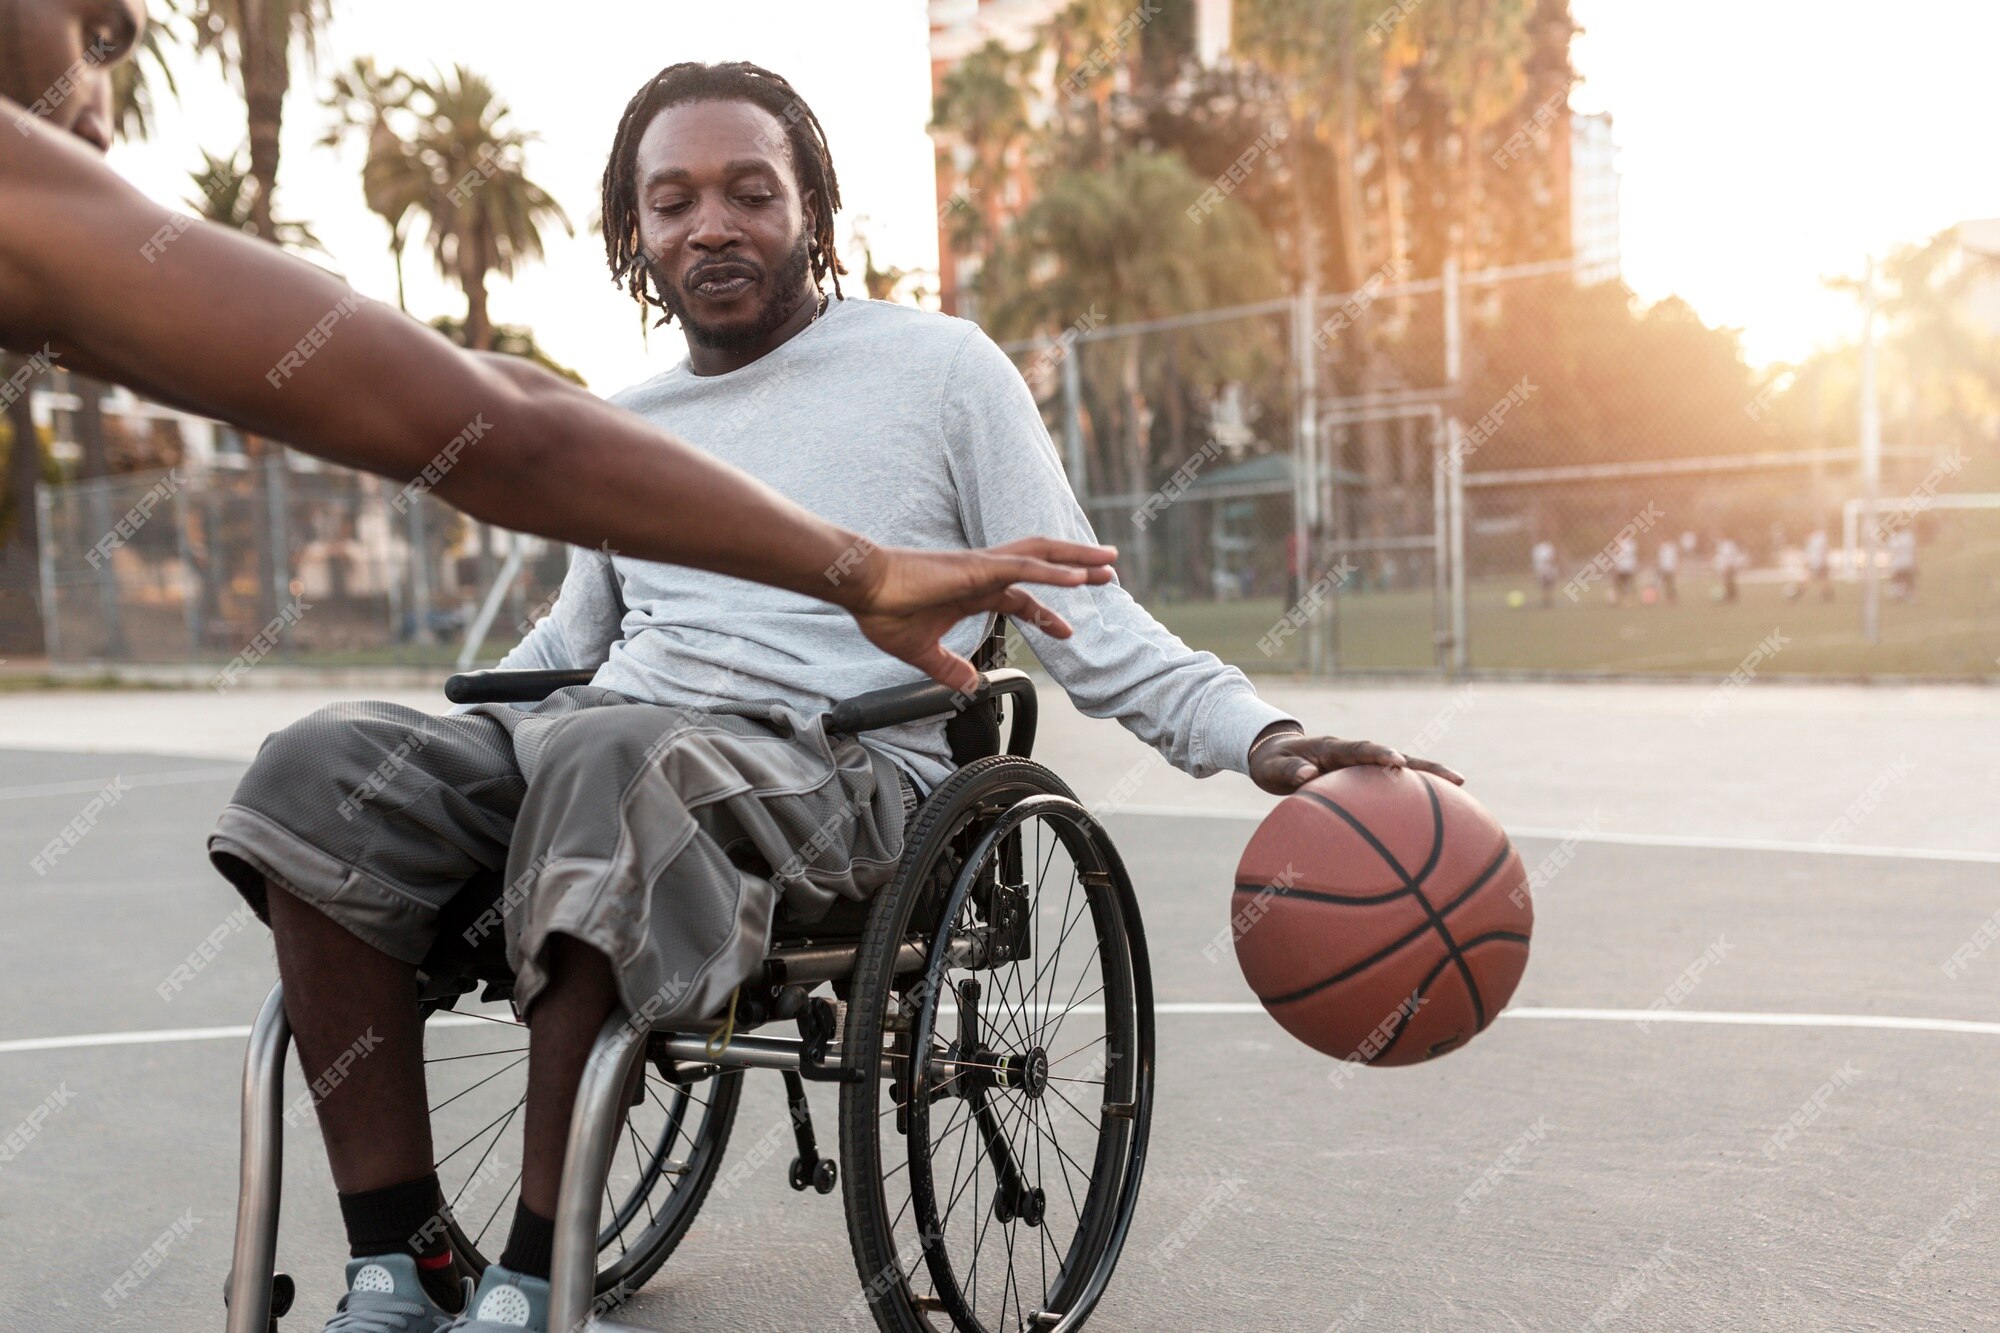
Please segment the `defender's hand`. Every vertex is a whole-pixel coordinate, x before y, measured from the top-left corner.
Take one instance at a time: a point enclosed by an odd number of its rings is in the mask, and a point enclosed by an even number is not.
[[[986,550],[937,551],[882,547],[871,553],[850,609],[865,636],[883,650],[919,668],[936,681],[963,692],[976,687],[979,674],[965,658],[945,648],[940,640],[952,627],[971,615],[994,611],[1059,639],[1071,636],[1069,624],[1016,584],[1033,583],[1065,587],[1110,583],[1116,548],[1033,537]]]
[[[1369,741],[1344,740],[1328,736],[1311,737],[1295,731],[1266,732],[1251,748],[1250,775],[1259,787],[1274,794],[1286,795],[1325,772],[1354,766],[1373,765],[1397,769],[1407,767],[1429,773],[1461,786],[1465,779],[1452,769],[1432,761],[1407,757],[1389,747]]]

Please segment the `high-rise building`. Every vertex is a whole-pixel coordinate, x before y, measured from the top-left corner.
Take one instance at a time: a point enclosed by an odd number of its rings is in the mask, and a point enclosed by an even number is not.
[[[1620,275],[1620,177],[1616,162],[1617,150],[1610,113],[1570,116],[1568,185],[1570,190],[1570,217],[1573,255],[1581,264],[1576,280],[1584,286],[1615,279]]]
[[[939,258],[940,303],[944,313],[976,317],[976,304],[971,295],[984,255],[962,251],[954,240],[956,217],[967,207],[977,207],[1000,231],[1028,202],[1032,182],[1025,161],[1015,160],[1000,164],[1000,185],[984,192],[988,197],[973,198],[969,177],[975,165],[973,148],[950,130],[932,130],[938,153],[936,179]],[[933,101],[961,63],[992,41],[1014,52],[1024,51],[1035,42],[1038,31],[1068,0],[930,0],[929,11]],[[1030,124],[1041,123],[1056,98],[1052,59],[1038,62],[1024,91]]]
[[[959,249],[954,242],[954,216],[968,206],[977,206],[998,232],[1032,200],[1034,181],[1023,155],[994,166],[999,184],[986,192],[999,197],[971,197],[966,180],[974,165],[972,148],[949,131],[933,131],[938,151],[937,190],[941,306],[946,313],[977,317],[972,292],[984,255]],[[1012,52],[1025,52],[1072,0],[929,0],[932,87],[934,100],[953,71],[991,41]],[[1054,51],[1045,51],[1019,74],[1028,125],[1038,128],[1052,119],[1066,82],[1080,74],[1079,69],[1060,69]],[[1194,0],[1192,52],[1206,66],[1227,58],[1232,34],[1233,0]],[[1137,56],[1136,34],[1160,12],[1159,0],[1133,0],[1133,7],[1109,42],[1089,52],[1074,53],[1073,62],[1099,68],[1122,65]],[[1122,80],[1114,78],[1111,86],[1123,88]]]

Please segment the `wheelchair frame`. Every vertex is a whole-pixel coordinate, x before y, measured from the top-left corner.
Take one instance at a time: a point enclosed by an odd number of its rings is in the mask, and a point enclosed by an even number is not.
[[[577,1088],[562,1172],[551,1280],[550,1329],[576,1333],[586,1327],[609,1333],[644,1333],[634,1326],[604,1320],[596,1307],[599,1208],[635,1070],[647,1052],[724,1071],[765,1068],[820,1082],[859,1082],[898,1074],[885,1051],[877,1071],[852,1067],[843,1048],[836,1064],[827,1062],[829,1030],[802,1025],[798,1039],[736,1032],[719,1051],[710,1032],[657,1029],[619,1010],[608,1017],[594,1043]],[[292,1303],[293,1283],[275,1270],[282,1164],[283,1074],[291,1034],[280,982],[268,993],[248,1040],[241,1100],[241,1172],[236,1232],[226,1293],[228,1333],[268,1333]],[[982,672],[977,688],[964,694],[930,681],[891,687],[839,702],[827,713],[827,730],[850,735],[932,717],[948,716],[955,761],[965,767],[960,749],[999,754],[1000,699],[1015,700],[1005,754],[1030,757],[1037,719],[1034,683],[1021,671],[996,667]],[[1060,1318],[1038,1315],[1031,1328],[1078,1329],[1107,1284],[1131,1216],[1142,1171],[1151,1095],[1151,993],[1143,935],[1122,866],[1115,867],[1136,950],[1137,996],[1141,1008],[1143,1097],[1136,1114],[1137,1143],[1120,1182],[1108,1257],[1088,1277],[1086,1293]],[[866,945],[858,941],[773,947],[762,970],[765,983],[805,988],[854,977]],[[590,683],[593,671],[481,671],[452,676],[445,693],[453,703],[536,701],[561,688]],[[927,950],[907,940],[896,949],[896,974],[924,970]],[[1005,622],[998,622],[976,662],[1003,661]],[[833,1173],[820,1166],[820,1193],[831,1190]],[[802,1155],[811,1141],[809,1121],[799,1132]],[[905,844],[906,861],[918,849]]]

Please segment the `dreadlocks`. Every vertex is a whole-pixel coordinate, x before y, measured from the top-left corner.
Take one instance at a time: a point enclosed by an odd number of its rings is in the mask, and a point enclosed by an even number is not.
[[[753,63],[739,61],[714,64],[683,62],[667,67],[635,93],[622,115],[604,173],[601,205],[607,257],[613,278],[641,304],[667,310],[642,250],[635,175],[638,142],[659,112],[673,106],[702,101],[745,101],[769,111],[781,123],[798,187],[813,194],[809,244],[814,284],[831,274],[835,295],[842,295],[838,276],[846,271],[837,254],[832,219],[841,206],[838,181],[820,121],[786,78]],[[671,323],[670,312],[659,323]]]

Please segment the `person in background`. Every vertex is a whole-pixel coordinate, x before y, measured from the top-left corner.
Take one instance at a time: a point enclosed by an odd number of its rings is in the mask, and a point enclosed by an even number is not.
[[[1531,554],[1531,560],[1534,573],[1540,587],[1542,606],[1547,608],[1553,605],[1553,592],[1557,577],[1556,547],[1546,537],[1534,543]]]
[[[1656,568],[1662,595],[1667,603],[1677,603],[1677,575],[1680,551],[1676,543],[1670,539],[1661,543],[1657,553]]]
[[[1888,541],[1891,593],[1897,600],[1914,601],[1918,570],[1916,537],[1913,528],[1906,525],[1893,534]]]
[[[1631,593],[1638,573],[1639,561],[1638,546],[1635,537],[1625,536],[1618,540],[1614,554],[1614,600],[1621,605]]]
[[[1833,601],[1834,593],[1830,572],[1829,543],[1823,528],[1815,528],[1807,537],[1804,544],[1804,557],[1809,583],[1819,585],[1822,601]]]
[[[1714,567],[1721,581],[1722,600],[1726,602],[1738,601],[1738,572],[1748,561],[1734,539],[1725,536],[1717,542],[1714,555]]]

